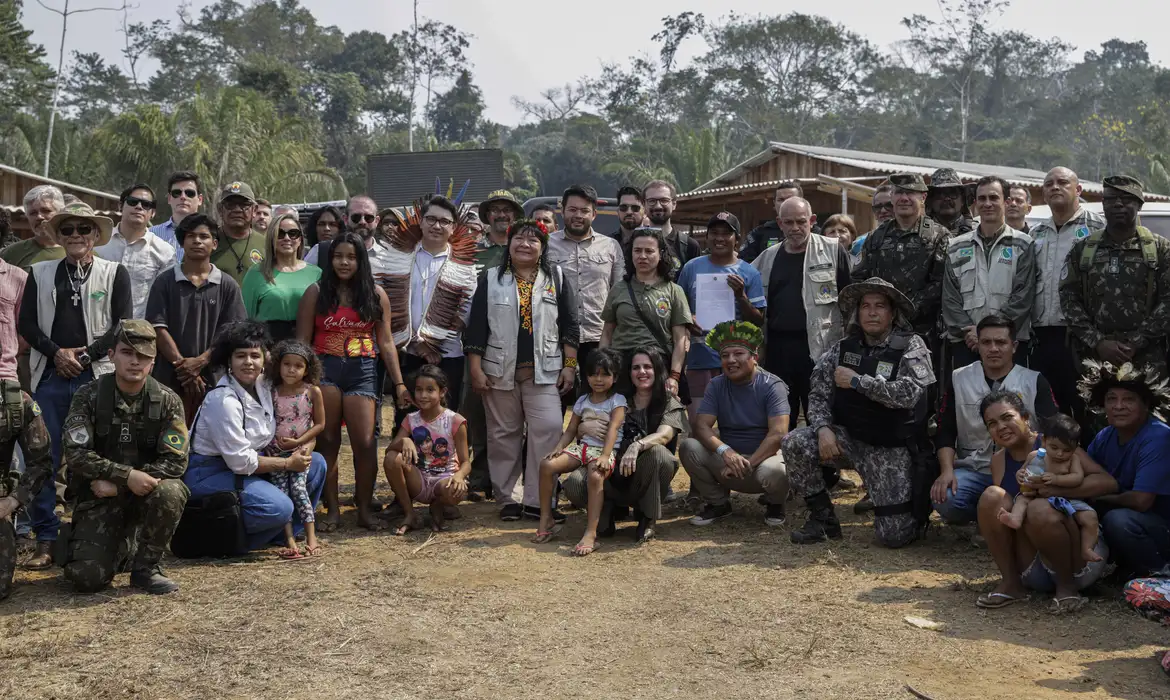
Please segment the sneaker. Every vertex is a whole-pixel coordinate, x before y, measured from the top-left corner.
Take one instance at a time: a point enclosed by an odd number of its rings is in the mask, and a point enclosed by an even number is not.
[[[513,503],[502,507],[500,511],[500,520],[507,522],[519,521],[523,515],[523,507],[521,504]]]
[[[767,504],[764,521],[766,525],[773,527],[782,526],[786,521],[786,514],[784,504]]]
[[[729,502],[721,505],[705,504],[698,514],[690,519],[691,524],[697,526],[706,526],[729,516],[732,512],[732,508]]]
[[[540,508],[531,506],[523,506],[523,518],[535,520],[539,521],[541,514]],[[552,511],[553,520],[555,524],[564,524],[568,517],[555,508]]]
[[[131,573],[130,581],[132,585],[154,595],[162,595],[177,592],[180,588],[175,582],[163,575],[160,567],[156,565],[149,569],[139,569]]]

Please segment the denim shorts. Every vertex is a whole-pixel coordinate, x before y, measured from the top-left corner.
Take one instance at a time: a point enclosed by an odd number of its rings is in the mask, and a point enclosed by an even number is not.
[[[377,371],[378,357],[343,357],[331,355],[320,355],[323,368],[321,385],[339,388],[343,396],[363,396],[377,401],[379,397]]]

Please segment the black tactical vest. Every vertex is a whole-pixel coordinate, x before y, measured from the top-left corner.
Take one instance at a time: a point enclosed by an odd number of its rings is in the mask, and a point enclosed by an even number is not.
[[[888,447],[905,446],[913,434],[914,409],[893,409],[870,399],[857,390],[836,387],[833,402],[833,417],[835,423],[846,428],[852,438],[873,446]],[[838,363],[864,376],[881,377],[890,382],[897,378],[901,360],[914,334],[894,332],[886,345],[878,347],[867,347],[859,334],[847,337],[841,341]]]
[[[97,386],[94,396],[95,451],[106,459],[137,468],[157,459],[157,443],[163,427],[164,389],[154,378],[148,376],[142,394],[141,412],[133,415],[123,415],[115,410],[117,388],[115,376],[110,372],[97,379]]]

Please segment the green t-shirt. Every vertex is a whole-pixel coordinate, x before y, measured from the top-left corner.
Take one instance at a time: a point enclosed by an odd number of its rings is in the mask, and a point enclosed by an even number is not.
[[[502,266],[507,249],[507,245],[492,245],[488,247],[477,249],[475,255],[476,271],[478,275],[488,268]]]
[[[61,246],[50,248],[45,248],[38,244],[35,239],[31,238],[12,244],[0,252],[0,258],[14,266],[27,269],[37,262],[61,259],[65,257],[65,249]]]
[[[209,257],[212,263],[234,279],[242,288],[244,276],[249,269],[263,261],[266,244],[266,234],[251,232],[246,238],[238,239],[233,239],[225,235],[221,235],[216,251]]]
[[[270,284],[264,277],[259,266],[254,267],[245,273],[242,288],[244,305],[248,316],[253,319],[266,322],[271,321],[295,321],[300,300],[307,288],[318,281],[321,275],[321,268],[307,263],[304,268],[293,272],[284,272],[274,271],[274,282]]]
[[[625,280],[612,286],[602,313],[603,322],[616,324],[611,343],[614,349],[626,351],[645,346],[662,347],[661,342],[641,318],[643,314],[656,328],[658,334],[671,344],[663,349],[668,362],[673,350],[672,327],[692,323],[692,318],[688,301],[682,288],[670,280],[661,281],[649,287],[636,280],[632,281],[634,297],[639,300],[642,315],[634,307]]]

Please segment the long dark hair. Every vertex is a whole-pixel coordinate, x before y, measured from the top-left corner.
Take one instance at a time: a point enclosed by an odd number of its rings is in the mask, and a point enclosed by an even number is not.
[[[324,213],[328,213],[332,214],[337,225],[338,229],[338,234],[334,239],[335,241],[346,228],[346,220],[344,214],[336,206],[328,205],[314,211],[309,217],[303,239],[306,250],[319,243],[317,236],[317,224]]]
[[[357,259],[357,269],[353,278],[349,284],[352,290],[351,299],[352,306],[364,323],[381,319],[381,309],[376,292],[377,287],[374,281],[364,240],[360,235],[350,232],[343,232],[330,243],[328,260],[323,261],[316,308],[317,313],[323,315],[336,311],[339,305],[341,281],[338,277],[334,267],[333,260],[340,245],[348,243],[354,247]]]
[[[624,280],[629,281],[636,280],[636,270],[633,259],[633,252],[634,242],[639,238],[647,237],[652,238],[657,242],[660,255],[660,260],[657,266],[657,274],[663,280],[670,281],[674,258],[669,249],[662,231],[658,228],[646,227],[635,229],[625,250],[626,254],[625,259],[626,270]]]
[[[548,260],[548,234],[540,223],[530,219],[523,219],[514,223],[508,230],[508,235],[503,262],[498,271],[498,280],[502,280],[505,273],[510,271],[511,266],[510,247],[513,238],[519,233],[527,229],[531,229],[536,232],[541,243],[541,252],[539,260],[539,268],[549,277],[553,276],[551,266]]]
[[[654,382],[651,394],[651,400],[647,408],[647,425],[651,430],[656,429],[664,414],[667,402],[667,391],[665,385],[668,375],[661,350],[654,346],[642,346],[626,354],[624,365],[619,384],[621,393],[624,395],[631,410],[634,405],[636,390],[631,376],[633,360],[639,354],[645,354],[650,360],[654,374]]]

